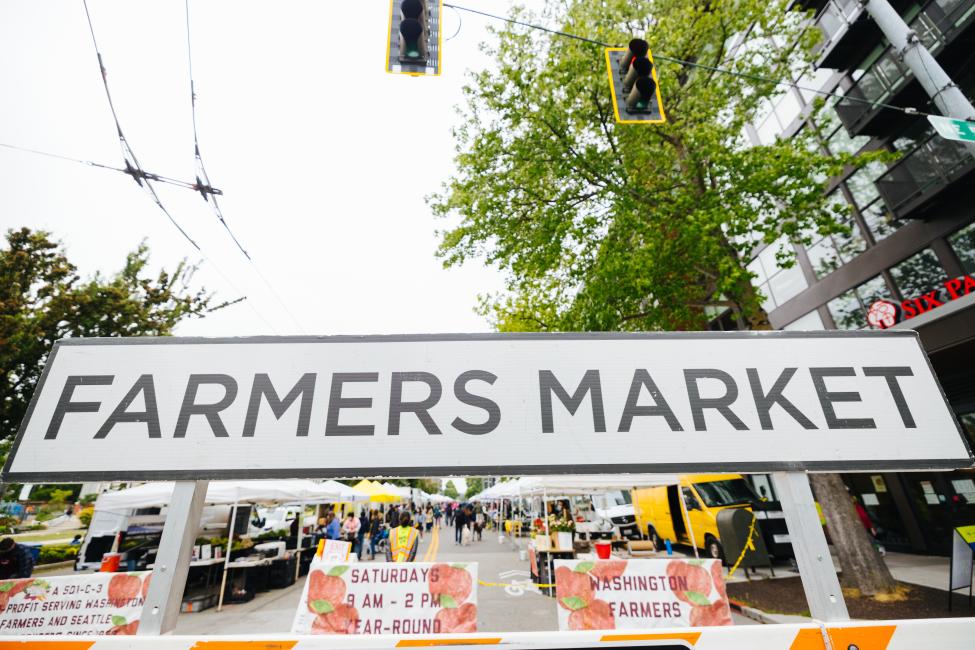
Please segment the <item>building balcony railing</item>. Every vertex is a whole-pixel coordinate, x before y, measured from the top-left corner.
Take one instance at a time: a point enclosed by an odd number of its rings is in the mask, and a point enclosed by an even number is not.
[[[823,38],[814,50],[817,55],[816,67],[842,69],[846,67],[842,62],[850,60],[850,52],[875,43],[880,36],[879,30],[867,14],[859,0],[829,0],[818,15],[816,24],[823,34]],[[868,37],[865,32],[872,29],[873,35]]]
[[[876,119],[883,113],[891,113],[879,107],[878,102],[907,107],[927,99],[908,68],[897,56],[889,45],[876,61],[864,71],[854,85],[846,93],[850,99],[841,100],[836,107],[837,114],[851,135],[882,135],[889,126],[885,121]],[[975,20],[975,0],[931,0],[909,24],[924,45],[936,56],[940,57]]]
[[[918,217],[927,212],[917,210],[930,202],[962,178],[975,170],[975,159],[962,143],[947,140],[935,134],[923,141],[911,152],[902,158],[875,181],[878,190],[885,203],[895,218]]]

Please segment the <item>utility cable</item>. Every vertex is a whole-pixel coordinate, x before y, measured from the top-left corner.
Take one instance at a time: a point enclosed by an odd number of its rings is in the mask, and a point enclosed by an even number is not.
[[[197,125],[197,98],[193,70],[191,27],[189,0],[185,0],[185,14],[188,70],[190,87],[191,111],[195,162],[197,173],[197,189],[209,205],[220,222],[234,243],[250,264],[274,298],[302,333],[308,333],[266,277],[259,268],[256,262],[244,248],[231,229],[225,219],[216,197],[220,192],[214,189],[207,173],[200,150]]]
[[[698,68],[760,82],[789,87],[814,94],[896,111],[911,115],[929,117],[944,117],[943,115],[921,111],[913,107],[902,107],[882,102],[878,102],[807,87],[789,81],[777,80],[748,73],[744,73],[654,53],[655,58],[685,66]],[[605,43],[600,41],[526,22],[470,8],[444,2],[444,6],[458,10],[480,15],[493,19],[542,31],[560,36],[609,48],[621,48],[622,46]],[[964,120],[975,124],[975,120]]]
[[[107,73],[94,31],[87,0],[83,0],[85,11],[93,45],[97,58],[104,89],[115,124],[125,166],[125,173],[131,176],[139,186],[143,188],[181,234],[196,250],[202,252],[200,247],[180,225],[165,207],[150,182],[150,178],[143,169],[123,133],[111,95],[107,79]]]
[[[22,146],[0,143],[0,147],[80,164],[91,167],[122,173],[131,177],[135,174],[139,177],[165,184],[169,184],[186,189],[196,190],[196,184],[189,182],[135,169],[131,167],[127,169],[53,153]],[[220,190],[213,188],[215,193],[222,194]]]
[[[223,215],[216,198],[217,192],[214,191],[204,165],[199,145],[196,114],[196,96],[192,65],[192,52],[190,24],[189,0],[185,0],[185,10],[187,46],[193,137],[194,143],[194,154],[197,172],[197,190],[208,203],[210,203],[218,219],[242,254],[250,261],[250,256],[231,230]]]
[[[184,237],[202,256],[231,289],[242,297],[234,301],[245,300],[253,312],[276,334],[278,330],[256,308],[221,269],[183,229],[164,205],[149,181],[163,179],[144,171],[123,133],[111,95],[107,79],[107,73],[94,31],[87,0],[83,1],[93,45],[99,64],[103,85],[113,117],[122,151],[125,167],[122,171],[133,178],[148,194]],[[34,151],[32,152],[72,160],[66,157]],[[184,184],[182,185],[199,191],[195,184]],[[96,166],[119,170],[99,164],[91,163]],[[220,192],[211,188],[212,195]],[[79,161],[87,165],[87,161]]]

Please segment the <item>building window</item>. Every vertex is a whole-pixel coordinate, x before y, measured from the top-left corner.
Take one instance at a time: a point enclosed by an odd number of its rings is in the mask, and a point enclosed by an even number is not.
[[[975,222],[951,235],[948,239],[951,246],[959,258],[966,272],[970,274],[975,273]]]
[[[970,445],[975,446],[975,413],[967,413],[959,415],[959,420],[965,433],[968,437]]]
[[[861,213],[868,229],[874,237],[875,241],[879,241],[885,238],[894,232],[904,224],[901,221],[894,219],[893,215],[887,210],[886,206],[882,200],[878,199],[871,204],[861,208]]]
[[[862,329],[868,326],[866,314],[871,304],[878,300],[890,297],[890,292],[882,276],[877,276],[872,279],[832,300],[827,305],[838,329],[849,330],[855,330]]]
[[[808,284],[798,265],[785,269],[780,268],[776,260],[776,251],[780,249],[783,244],[787,245],[786,240],[781,238],[765,248],[748,266],[748,270],[755,274],[754,284],[765,297],[762,307],[768,312],[783,304],[807,288]]]
[[[765,103],[761,116],[757,122],[756,131],[761,145],[768,145],[774,143],[777,137],[782,135],[790,124],[800,115],[801,107],[798,97],[792,89],[788,89],[782,94]]]
[[[858,207],[868,228],[876,241],[882,240],[898,229],[903,224],[893,219],[893,215],[888,211],[886,205],[880,197],[874,181],[888,170],[881,162],[874,161],[865,166],[846,179],[846,184]]]
[[[837,220],[849,229],[849,234],[839,233],[823,237],[817,233],[813,235],[812,244],[806,249],[809,259],[817,278],[822,278],[846,263],[850,262],[854,257],[865,250],[867,246],[858,226],[851,216],[837,216]],[[832,193],[828,200],[832,204],[846,204],[843,194],[838,190]]]
[[[946,273],[942,267],[935,253],[930,249],[925,249],[890,269],[895,285],[899,288],[903,298],[910,298],[918,296],[930,291],[945,281]]]
[[[876,179],[887,171],[887,167],[883,164],[877,161],[869,163],[848,178],[846,182],[849,189],[854,198],[856,205],[862,209],[870,205],[879,198],[879,193],[874,182]]]
[[[818,310],[814,310],[783,327],[782,330],[795,331],[817,331],[826,329]]]

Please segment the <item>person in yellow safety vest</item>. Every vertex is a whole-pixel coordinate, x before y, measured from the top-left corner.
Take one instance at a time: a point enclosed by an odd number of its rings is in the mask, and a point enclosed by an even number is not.
[[[404,510],[399,516],[399,526],[391,530],[389,534],[389,542],[386,554],[386,562],[411,562],[415,560],[418,547],[418,532],[411,524],[410,513]]]

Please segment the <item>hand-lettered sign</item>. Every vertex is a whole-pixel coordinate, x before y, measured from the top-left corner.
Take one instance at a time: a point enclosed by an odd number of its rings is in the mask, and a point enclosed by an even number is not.
[[[292,627],[293,634],[425,634],[477,632],[477,563],[366,563],[336,564],[316,561],[312,564]]]
[[[0,635],[133,635],[137,631],[145,597],[149,586],[151,572],[131,573],[97,573],[84,575],[41,577],[11,580],[0,580]]]
[[[559,625],[560,630],[637,629],[641,628],[728,625],[732,624],[720,560],[633,559],[627,560],[558,560],[554,562]]]

